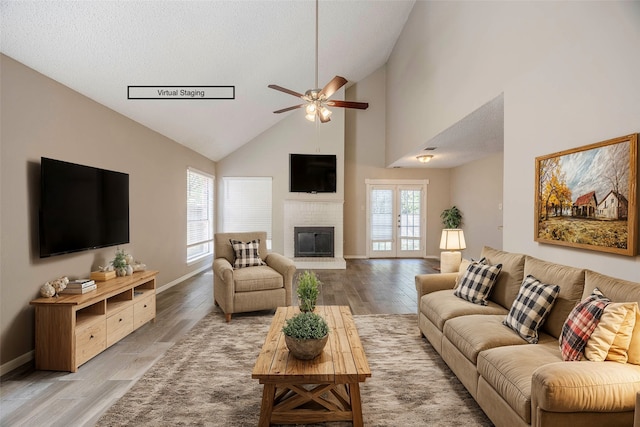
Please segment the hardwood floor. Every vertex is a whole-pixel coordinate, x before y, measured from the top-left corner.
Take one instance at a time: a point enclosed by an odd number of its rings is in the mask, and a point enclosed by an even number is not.
[[[220,312],[220,321],[225,321],[221,311],[213,303],[212,286],[212,275],[210,271],[198,275],[157,295],[157,320],[139,329],[82,366],[77,373],[35,371],[31,363],[0,377],[0,426],[93,426],[102,413],[113,404],[176,342],[183,336],[203,317],[212,311]],[[350,305],[353,314],[416,313],[417,306],[414,276],[420,273],[435,273],[440,261],[429,259],[380,259],[376,260],[347,260],[347,270],[314,270],[323,283],[319,304],[332,305]],[[294,305],[296,300],[294,287]]]

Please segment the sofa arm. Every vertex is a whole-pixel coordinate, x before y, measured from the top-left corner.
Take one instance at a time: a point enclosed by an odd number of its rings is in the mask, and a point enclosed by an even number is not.
[[[534,371],[532,378],[531,392],[532,412],[533,416],[540,409],[547,412],[620,412],[633,411],[636,406],[636,396],[640,388],[640,365],[626,364],[611,361],[599,362],[581,361],[579,362],[558,362],[544,365]]]
[[[287,306],[290,306],[292,302],[292,284],[296,269],[294,262],[290,259],[278,253],[270,253],[264,258],[267,265],[275,270],[283,276],[283,280],[286,293],[286,297],[285,301]]]
[[[441,273],[439,274],[420,274],[415,276],[415,283],[418,299],[418,306],[420,300],[423,295],[437,291],[451,289],[455,288],[455,283],[458,273]]]

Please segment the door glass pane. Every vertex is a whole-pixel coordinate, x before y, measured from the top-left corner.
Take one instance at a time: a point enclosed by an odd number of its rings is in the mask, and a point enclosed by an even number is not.
[[[420,223],[421,211],[421,190],[400,190],[400,249],[406,251],[415,251],[420,250],[421,222]]]
[[[371,238],[373,251],[386,251],[391,250],[392,245],[394,220],[393,217],[393,190],[389,189],[372,189],[371,194]]]

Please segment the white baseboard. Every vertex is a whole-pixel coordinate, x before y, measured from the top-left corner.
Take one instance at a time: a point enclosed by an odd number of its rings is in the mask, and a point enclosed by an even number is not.
[[[0,377],[11,371],[33,360],[35,351],[33,350],[24,354],[0,366]]]
[[[32,350],[4,364],[0,365],[0,376],[4,375],[9,372],[33,360],[35,352],[36,351]],[[161,287],[156,289],[157,294],[162,292],[192,277],[193,276],[211,268],[213,264],[208,264],[177,279],[164,285]]]
[[[345,255],[344,258],[347,259],[370,259],[369,257],[362,255]],[[427,255],[422,258],[426,259],[439,259],[439,256],[429,255]]]

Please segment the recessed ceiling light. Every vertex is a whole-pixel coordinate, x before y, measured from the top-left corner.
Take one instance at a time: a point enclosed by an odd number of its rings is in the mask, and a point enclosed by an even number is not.
[[[434,156],[432,155],[421,155],[416,157],[420,163],[426,163],[430,161]]]

